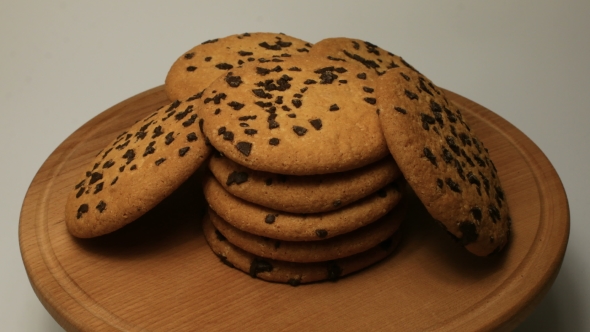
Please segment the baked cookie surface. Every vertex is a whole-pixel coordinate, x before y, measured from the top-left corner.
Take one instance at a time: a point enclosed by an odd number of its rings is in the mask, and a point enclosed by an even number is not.
[[[232,244],[244,250],[257,256],[276,260],[305,263],[327,261],[350,256],[367,250],[388,239],[399,229],[405,214],[405,204],[402,203],[389,213],[380,219],[368,225],[348,233],[344,234],[322,241],[283,241],[255,235],[242,231],[232,226],[217,215],[213,210],[209,209],[209,219],[220,233]]]
[[[215,148],[233,161],[252,169],[280,174],[307,175],[334,173],[358,168],[380,160],[389,154],[379,123],[374,91],[377,74],[367,72],[366,68],[356,63],[338,61],[306,55],[282,58],[277,62],[261,59],[232,70],[212,83],[204,92],[201,107],[204,120],[204,133]]]
[[[483,256],[500,251],[508,242],[511,221],[508,206],[498,173],[491,159],[488,151],[465,121],[459,109],[445,98],[444,92],[423,76],[412,70],[400,67],[391,69],[380,77],[377,90],[380,120],[390,151],[408,182],[431,215],[437,220],[472,253]]]
[[[341,208],[378,190],[399,177],[401,173],[392,158],[388,157],[364,167],[344,172],[320,175],[292,176],[252,170],[236,163],[225,157],[214,155],[209,161],[209,168],[223,188],[233,195],[255,204],[282,211],[294,213],[314,213],[325,212]]]
[[[310,55],[323,57],[330,59],[338,59],[342,61],[359,63],[368,70],[379,75],[384,74],[387,70],[402,67],[415,70],[412,66],[399,56],[392,53],[372,43],[358,39],[339,37],[334,38],[326,38],[313,45],[315,47],[310,51]]]
[[[232,195],[225,191],[222,186],[211,174],[204,177],[203,188],[205,197],[210,207],[223,219],[233,226],[246,232],[279,240],[292,241],[307,241],[322,240],[346,233],[367,225],[381,218],[395,207],[401,199],[402,194],[397,185],[391,184],[364,198],[340,209],[324,213],[310,214],[294,214],[263,207],[243,200]]]
[[[310,43],[284,34],[274,33],[257,32],[232,35],[221,38],[206,41],[192,48],[177,59],[170,68],[165,81],[165,90],[170,100],[184,100],[208,87],[217,77],[224,75],[229,71],[246,63],[256,61],[261,58],[279,59],[296,54],[306,54],[313,47]]]
[[[211,151],[200,131],[198,123],[199,119],[193,102],[174,102],[161,108],[133,125],[98,153],[84,173],[72,188],[66,202],[65,221],[69,232],[76,237],[87,238],[102,235],[113,231],[135,220],[156,205],[171,193],[192,175],[209,155]]]
[[[213,252],[224,264],[250,275],[251,277],[273,282],[285,283],[295,286],[308,283],[322,281],[336,281],[342,277],[370,266],[384,259],[393,252],[399,243],[401,236],[401,232],[396,232],[393,236],[367,251],[343,258],[324,262],[308,263],[298,263],[273,260],[259,257],[240,249],[228,242],[226,238],[215,228],[207,216],[204,217],[202,225],[205,238]]]

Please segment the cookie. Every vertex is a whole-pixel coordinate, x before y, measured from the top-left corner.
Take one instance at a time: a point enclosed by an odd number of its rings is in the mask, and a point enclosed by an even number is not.
[[[401,57],[381,48],[376,45],[366,41],[350,38],[339,37],[337,38],[327,38],[322,40],[315,44],[309,55],[319,56],[340,61],[355,62],[360,64],[370,71],[374,72],[378,75],[384,74],[387,70],[400,67],[415,70],[415,68],[408,63]]]
[[[224,189],[233,195],[255,204],[282,211],[294,213],[314,213],[325,212],[341,208],[378,190],[399,177],[401,173],[392,158],[389,156],[375,163],[353,170],[345,172],[320,175],[298,176],[291,176],[252,170],[236,163],[225,157],[215,156],[209,159],[209,168]]]
[[[165,91],[170,100],[184,100],[208,87],[210,83],[218,77],[224,75],[229,71],[246,63],[256,61],[262,57],[272,62],[296,54],[307,54],[312,47],[310,43],[284,34],[276,33],[261,33],[248,33],[232,35],[225,37],[206,41],[194,47],[179,57],[170,68],[165,81]]]
[[[273,260],[255,256],[232,245],[214,227],[206,215],[202,224],[205,237],[214,254],[225,264],[249,274],[251,277],[273,282],[286,283],[295,286],[308,283],[322,281],[336,281],[345,276],[368,267],[384,259],[394,251],[401,238],[401,232],[396,232],[393,236],[374,247],[364,252],[340,259],[323,262],[309,263],[296,263]]]
[[[175,102],[163,107],[136,123],[117,137],[98,153],[94,159],[85,170],[84,174],[72,186],[72,190],[67,199],[65,215],[65,222],[70,233],[77,237],[86,238],[98,236],[114,231],[135,220],[153,207],[171,193],[195,172],[210,154],[211,149],[206,143],[199,128],[199,119],[194,102]]]
[[[381,218],[397,205],[403,194],[395,184],[388,185],[376,192],[358,201],[340,209],[328,212],[315,214],[294,214],[263,207],[243,200],[228,193],[212,175],[205,175],[203,185],[204,195],[210,207],[223,219],[233,226],[246,232],[279,240],[292,241],[310,241],[327,239],[342,234],[346,233],[367,225]]]
[[[393,235],[399,228],[405,215],[405,204],[400,204],[385,216],[374,222],[351,232],[321,241],[283,241],[255,235],[242,231],[232,226],[217,215],[213,210],[209,209],[209,218],[217,230],[232,244],[241,249],[260,257],[284,261],[305,263],[327,261],[345,257],[365,251],[377,245]]]
[[[308,175],[332,173],[350,170],[376,162],[389,154],[378,120],[376,102],[374,91],[376,74],[366,72],[366,68],[357,63],[345,62],[310,56],[292,56],[280,62],[258,61],[233,69],[226,75],[217,79],[204,91],[202,113],[204,120],[204,132],[214,147],[230,159],[251,169],[281,174],[298,175]]]
[[[465,121],[460,110],[445,97],[444,91],[435,86],[430,80],[410,69],[399,67],[389,71],[380,77],[376,92],[380,109],[379,116],[389,149],[408,182],[433,218],[437,220],[472,253],[483,256],[500,251],[508,242],[511,221],[508,206],[498,173],[483,143]]]

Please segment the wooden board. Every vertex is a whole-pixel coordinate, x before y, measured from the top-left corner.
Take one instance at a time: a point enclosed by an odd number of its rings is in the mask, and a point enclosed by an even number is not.
[[[200,191],[198,174],[154,210],[121,230],[100,238],[81,240],[69,236],[64,223],[64,207],[67,194],[90,159],[112,139],[134,122],[168,102],[161,86],[124,101],[95,117],[65,140],[44,163],[30,186],[22,207],[19,232],[22,257],[31,283],[38,297],[54,318],[67,330],[176,330],[272,330],[299,331],[322,330],[355,331],[380,330],[503,330],[513,328],[524,319],[547,292],[557,275],[566,249],[569,232],[569,210],[566,196],[558,175],[539,148],[514,126],[487,109],[449,91],[449,98],[464,108],[468,122],[489,149],[503,183],[513,218],[513,240],[501,256],[490,258],[475,257],[453,242],[447,234],[433,222],[420,204],[414,199],[406,224],[404,239],[392,257],[368,269],[335,282],[320,283],[295,287],[261,281],[221,264],[208,248],[200,229],[200,219],[205,205]]]

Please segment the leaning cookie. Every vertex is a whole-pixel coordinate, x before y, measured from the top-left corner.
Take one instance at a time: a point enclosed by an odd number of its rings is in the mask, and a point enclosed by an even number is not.
[[[72,188],[66,202],[65,221],[69,232],[76,237],[87,238],[94,237],[114,231],[135,220],[156,205],[171,193],[193,174],[209,155],[211,151],[199,129],[197,112],[193,102],[181,102],[177,101],[161,108],[138,122],[122,133],[98,153]]]
[[[375,193],[340,209],[324,213],[310,214],[294,214],[263,207],[243,200],[228,193],[212,175],[205,175],[203,182],[203,189],[205,197],[210,207],[223,219],[233,226],[246,232],[279,240],[290,241],[313,241],[326,239],[349,232],[372,223],[385,215],[397,205],[402,197],[402,193],[395,183],[386,186]]]
[[[249,62],[258,61],[261,57],[272,61],[279,61],[283,58],[296,54],[306,54],[312,47],[311,43],[280,33],[260,33],[250,33],[238,34],[206,41],[194,47],[179,57],[170,68],[165,81],[165,90],[170,100],[183,100],[207,88],[211,82],[220,76],[224,75],[230,70]]]
[[[314,213],[325,212],[341,208],[366,196],[375,192],[399,177],[401,173],[393,159],[389,156],[379,161],[360,168],[345,172],[318,175],[300,176],[293,176],[257,171],[248,168],[238,164],[223,156],[215,155],[209,159],[209,168],[224,189],[233,195],[255,204],[282,211],[294,213]]]
[[[277,63],[263,59],[236,68],[214,81],[204,93],[202,101],[202,115],[204,119],[204,133],[214,147],[230,159],[251,169],[281,174],[300,175],[326,174],[350,170],[376,162],[389,154],[378,120],[374,81],[377,76],[358,63],[333,61],[319,57],[299,55],[286,58]]]
[[[229,243],[226,239],[213,225],[206,215],[202,223],[203,231],[206,239],[213,252],[224,264],[242,271],[253,277],[268,281],[289,284],[293,286],[314,282],[325,281],[336,281],[340,278],[368,267],[384,259],[393,252],[399,243],[402,233],[397,232],[391,237],[374,247],[364,252],[344,258],[324,262],[308,263],[297,263],[266,259],[254,255],[240,249]]]
[[[508,241],[511,221],[507,201],[501,185],[499,175],[486,148],[466,122],[459,109],[445,98],[444,92],[423,76],[416,72],[407,68],[400,67],[390,70],[379,78],[376,92],[380,109],[379,116],[389,149],[409,184],[423,203],[430,214],[437,220],[472,253],[483,256],[502,250]]]
[[[282,241],[255,235],[237,229],[218,216],[213,210],[209,209],[209,218],[217,230],[232,244],[248,252],[261,257],[277,260],[303,263],[327,261],[342,258],[368,250],[390,237],[399,229],[406,212],[405,204],[400,204],[394,210],[380,219],[368,225],[354,231],[322,241]]]

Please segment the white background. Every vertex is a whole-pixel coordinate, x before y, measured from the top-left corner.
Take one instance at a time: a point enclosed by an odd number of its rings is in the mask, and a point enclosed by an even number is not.
[[[550,159],[563,181],[570,203],[571,233],[567,252],[560,274],[542,303],[516,331],[590,331],[590,224],[589,184],[590,68],[590,1],[459,1],[322,1],[318,0],[280,1],[77,1],[5,0],[0,4],[0,331],[62,331],[33,294],[22,263],[18,241],[18,227],[20,207],[30,182],[45,159],[74,130],[100,112],[121,101],[147,89],[163,84],[169,65],[185,51],[206,40],[237,33],[262,31],[281,32],[313,42],[329,37],[345,36],[367,40],[403,57],[441,86],[458,93],[494,111],[515,125],[533,140]]]

